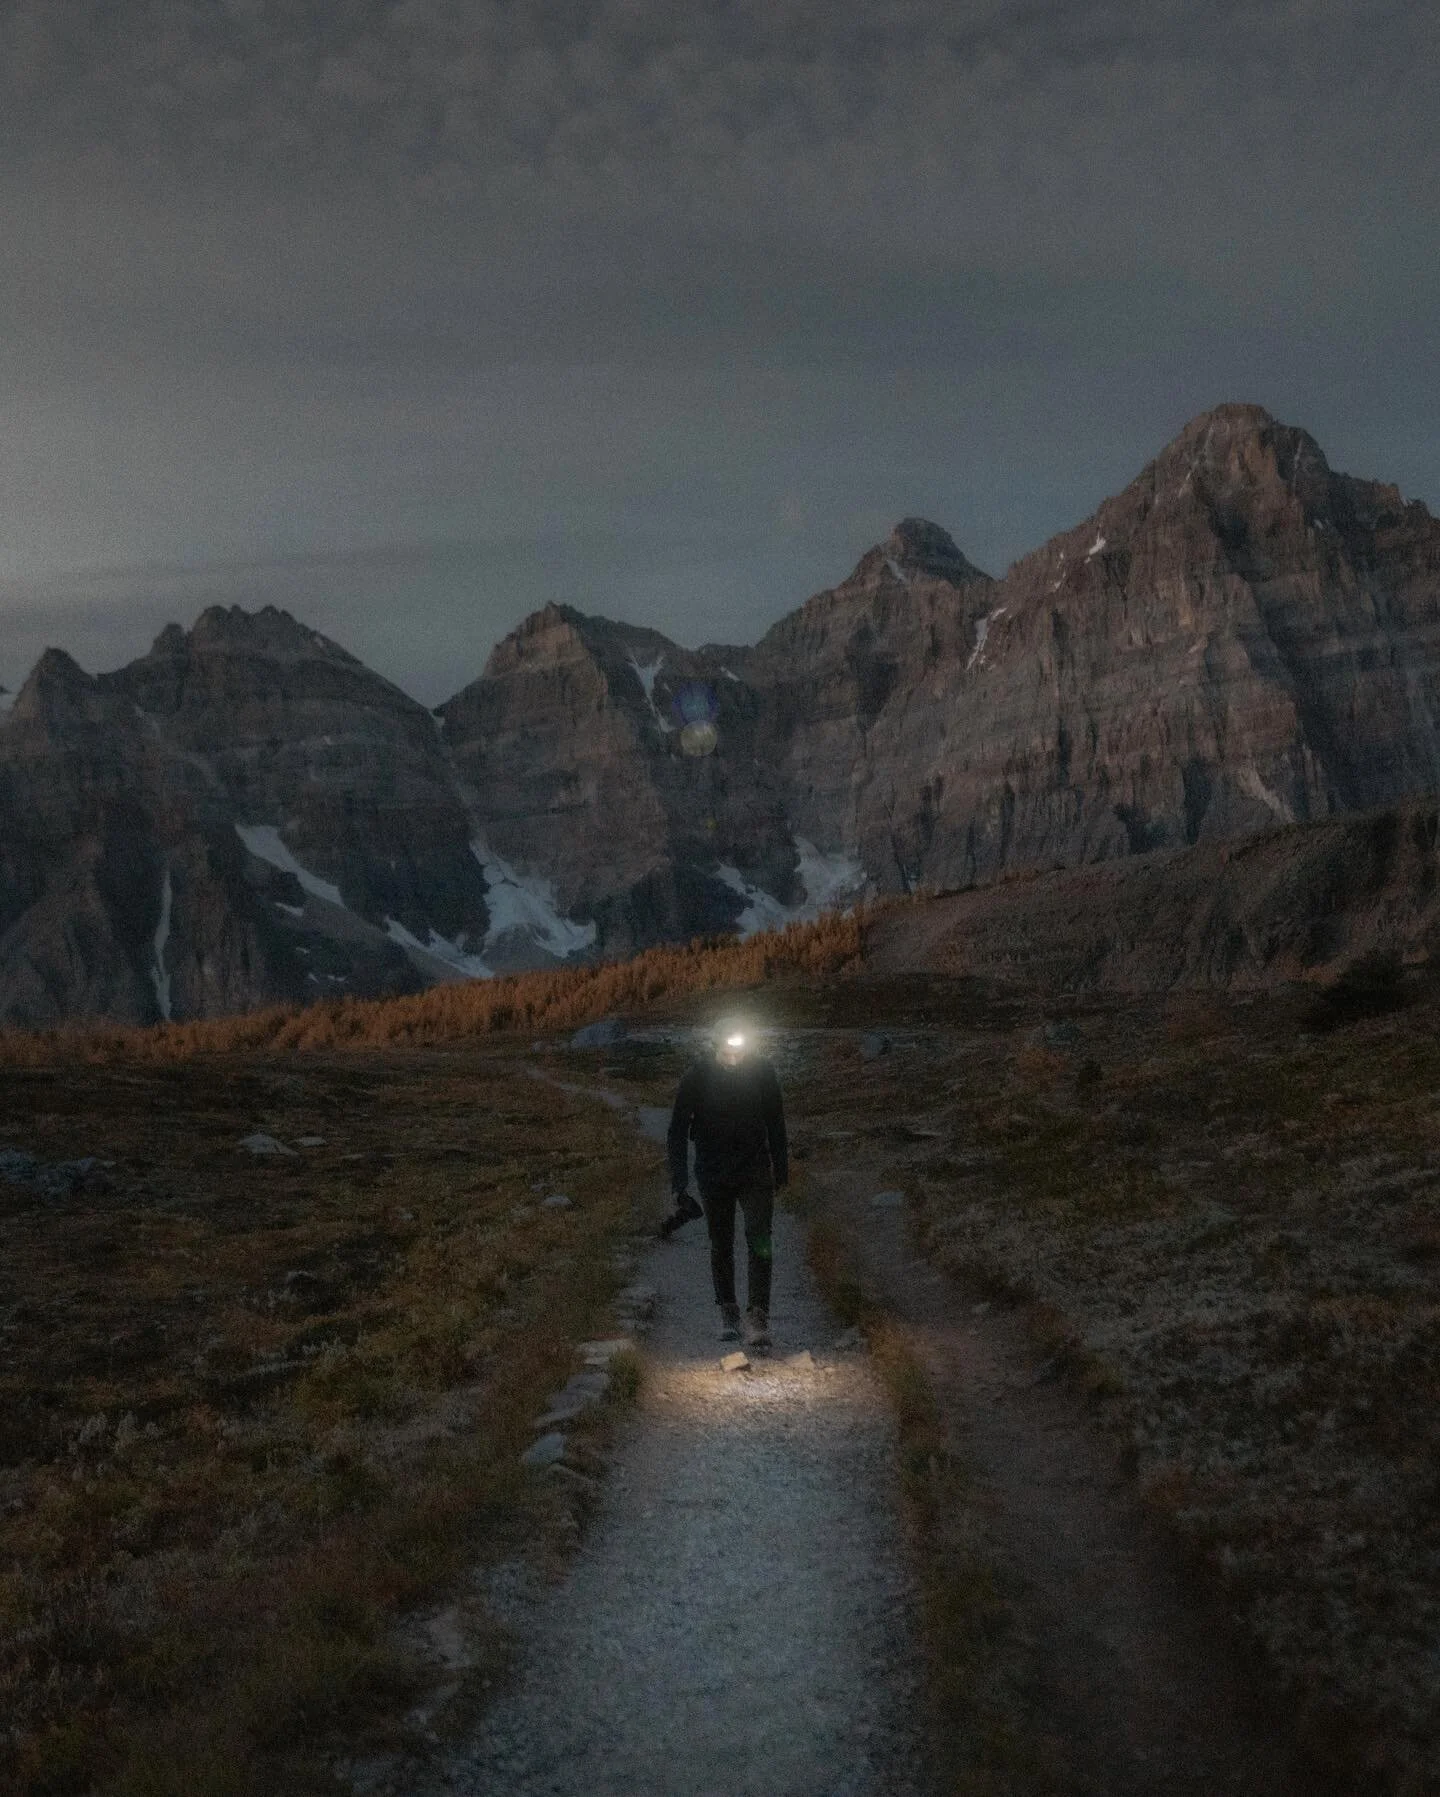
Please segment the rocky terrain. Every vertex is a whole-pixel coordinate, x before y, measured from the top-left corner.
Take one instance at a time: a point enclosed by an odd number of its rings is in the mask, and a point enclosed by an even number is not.
[[[1314,439],[1254,406],[1225,405],[1194,420],[1118,496],[992,580],[935,524],[907,518],[840,583],[787,615],[755,646],[680,648],[658,633],[551,604],[522,623],[435,716],[285,613],[211,610],[122,671],[93,677],[51,650],[0,719],[0,1019],[27,1024],[100,1013],[136,1020],[227,1013],[274,999],[382,991],[780,922],[873,891],[987,886],[1017,874],[1158,855],[1345,816],[1433,792],[1440,781],[1440,523],[1394,488],[1332,472]],[[1297,885],[1287,894],[1300,928],[1327,900]]]

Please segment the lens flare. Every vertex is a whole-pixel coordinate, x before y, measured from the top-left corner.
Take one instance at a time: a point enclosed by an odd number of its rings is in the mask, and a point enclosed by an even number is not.
[[[714,753],[718,743],[718,734],[713,724],[708,722],[686,723],[680,734],[680,744],[683,754],[693,758],[701,758]]]

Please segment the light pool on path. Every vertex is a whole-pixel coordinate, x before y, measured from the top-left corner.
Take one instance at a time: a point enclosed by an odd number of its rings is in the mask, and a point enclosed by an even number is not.
[[[446,1788],[467,1793],[612,1797],[875,1797],[922,1792],[915,1606],[902,1556],[892,1419],[881,1383],[864,1354],[831,1352],[837,1329],[821,1306],[804,1262],[802,1229],[782,1212],[775,1228],[774,1356],[737,1376],[722,1373],[703,1224],[697,1223],[651,1254],[641,1273],[659,1292],[658,1320],[647,1343],[642,1401],[624,1431],[587,1539],[566,1579],[542,1600],[513,1691],[493,1708],[480,1733],[446,1767]],[[805,1348],[814,1354],[814,1366],[786,1363]]]

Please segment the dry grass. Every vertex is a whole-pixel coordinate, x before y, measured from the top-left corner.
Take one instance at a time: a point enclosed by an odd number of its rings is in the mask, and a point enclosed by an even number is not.
[[[866,929],[876,908],[872,907],[738,940],[728,937],[697,939],[688,945],[654,948],[631,960],[441,985],[412,996],[386,1000],[341,999],[302,1008],[273,1008],[236,1017],[149,1027],[90,1025],[42,1032],[0,1031],[0,1066],[44,1065],[62,1056],[77,1064],[108,1064],[119,1060],[173,1062],[208,1054],[302,1052],[450,1043],[503,1032],[538,1034],[567,1030],[614,1013],[626,1013],[702,992],[759,985],[784,976],[825,980],[861,962]]]
[[[496,1046],[439,1054],[314,1056],[298,1066],[268,1056],[96,1066],[79,1082],[68,1065],[12,1069],[0,1098],[0,1138],[54,1160],[90,1152],[112,1162],[112,1192],[50,1201],[0,1183],[6,1252],[0,1282],[0,1788],[49,1797],[102,1791],[148,1796],[332,1790],[332,1746],[394,1746],[430,1674],[394,1626],[479,1564],[564,1541],[569,1524],[560,1496],[516,1465],[545,1396],[573,1370],[573,1343],[601,1329],[618,1274],[611,1256],[656,1168],[628,1119],[528,1078],[513,1052]],[[235,1144],[253,1128],[326,1139],[293,1160],[254,1161]],[[505,1644],[481,1619],[467,1702],[494,1673]],[[568,1211],[540,1207],[535,1181],[575,1200]]]
[[[1315,1003],[1313,996],[1092,1003],[1059,1028],[1038,1003],[986,1005],[973,984],[895,999],[861,981],[844,1003],[867,997],[872,1021],[904,1010],[915,1034],[870,1066],[848,1047],[795,1097],[817,1134],[844,1127],[885,1151],[897,1182],[918,1194],[928,1250],[943,1263],[1029,1310],[1046,1348],[1128,1451],[1142,1488],[1190,1546],[1198,1572],[1220,1585],[1313,1749],[1367,1789],[1410,1793],[1440,1788],[1440,1692],[1433,1649],[1440,1631],[1440,1247],[1440,1052],[1428,1004]]]

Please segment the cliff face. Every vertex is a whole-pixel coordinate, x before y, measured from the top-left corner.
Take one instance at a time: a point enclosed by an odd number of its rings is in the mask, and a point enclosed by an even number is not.
[[[655,632],[585,616],[554,604],[529,619],[495,649],[482,676],[441,708],[445,739],[485,844],[498,856],[549,880],[562,913],[584,915],[607,953],[729,928],[746,910],[745,886],[753,884],[783,904],[797,895],[797,862],[775,769],[757,761],[757,695],[731,664],[748,652],[710,648],[687,652]],[[730,884],[716,869],[732,870]]]
[[[1311,437],[1252,406],[1223,406],[1196,419],[1120,493],[994,580],[973,566],[939,526],[907,518],[838,585],[805,602],[752,647],[680,648],[656,632],[547,605],[498,644],[482,674],[433,715],[286,613],[212,610],[118,673],[93,677],[49,651],[0,723],[0,1019],[37,1023],[75,1014],[194,1015],[316,993],[379,991],[782,921],[870,889],[986,884],[1009,872],[1143,856],[1351,813],[1440,789],[1440,524],[1393,488],[1334,473]]]
[[[113,674],[91,678],[58,650],[42,657],[0,730],[0,1018],[29,1024],[96,1012],[133,1019],[222,1013],[306,995],[407,990],[466,966],[465,944],[487,933],[486,877],[470,846],[470,828],[428,713],[325,639],[271,608],[250,616],[239,610],[206,612],[189,634],[170,626],[146,657]]]
[[[856,804],[856,846],[877,879],[953,885],[990,879],[1006,869],[1076,863],[1328,816],[1433,788],[1440,773],[1436,621],[1440,600],[1440,527],[1421,504],[1406,505],[1396,489],[1333,474],[1312,438],[1250,406],[1225,406],[1194,421],[1136,480],[1088,519],[1023,559],[987,591],[968,651],[909,666],[866,736]]]

